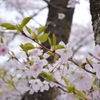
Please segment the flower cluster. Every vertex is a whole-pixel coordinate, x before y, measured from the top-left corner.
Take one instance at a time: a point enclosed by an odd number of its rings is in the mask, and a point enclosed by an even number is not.
[[[20,47],[26,56],[23,59],[23,56],[20,60],[14,53],[15,52],[10,52],[5,44],[4,46],[2,42],[0,46],[0,55],[4,56],[8,53],[10,56],[9,60],[7,61],[11,61],[16,60],[17,63],[15,68],[12,72],[2,69],[0,70],[1,74],[1,76],[0,78],[7,84],[11,86],[16,90],[18,91],[15,86],[15,83],[19,82],[17,81],[27,79],[29,84],[25,89],[25,91],[29,91],[30,94],[32,94],[39,91],[41,92],[46,91],[48,91],[50,87],[58,87],[66,94],[65,97],[68,100],[89,100],[92,98],[87,94],[93,93],[93,95],[97,95],[96,94],[92,92],[96,91],[99,95],[99,91],[97,87],[100,86],[96,83],[98,83],[98,79],[100,79],[100,46],[98,45],[96,45],[93,53],[89,53],[89,57],[86,57],[86,60],[83,62],[78,62],[74,61],[73,57],[73,53],[72,48],[70,44],[65,44],[65,43],[61,41],[60,43],[56,44],[56,39],[55,35],[51,36],[54,38],[52,39],[49,38],[49,33],[41,34],[46,28],[47,27],[43,27],[39,28],[37,33],[33,33],[30,28],[26,27],[27,31],[28,31],[30,36],[26,35],[22,28],[22,25],[25,25],[30,18],[30,16],[22,21],[21,25],[17,26],[11,25],[12,29],[16,27],[16,29],[21,29],[17,31],[19,31],[26,37],[37,43],[39,45],[35,46],[34,44],[30,43],[21,44]],[[47,39],[51,47],[50,49],[49,49],[41,44],[47,41]],[[47,58],[51,57],[52,55],[54,59],[52,63],[47,60]],[[72,2],[73,2],[73,7],[76,2],[75,0],[70,0],[69,3]],[[8,78],[10,79],[8,79],[5,77],[9,74],[10,74]],[[7,23],[7,27],[5,23],[5,25],[7,29],[8,25]]]

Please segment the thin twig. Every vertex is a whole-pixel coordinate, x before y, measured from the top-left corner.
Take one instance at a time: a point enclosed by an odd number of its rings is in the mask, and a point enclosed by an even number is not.
[[[100,59],[95,56],[91,53],[89,53],[89,54],[99,61],[100,61]]]
[[[96,73],[89,70],[85,68],[85,64],[83,64],[82,66],[82,70],[83,68],[86,72],[96,75]],[[77,66],[81,66],[75,62],[72,58],[67,59],[72,62]]]
[[[30,39],[36,43],[42,48],[43,48],[48,51],[49,51],[55,54],[59,57],[61,56],[57,53],[44,46],[36,41],[34,40],[36,39],[33,39],[30,37],[26,35],[24,31],[21,31],[22,34],[26,37]]]

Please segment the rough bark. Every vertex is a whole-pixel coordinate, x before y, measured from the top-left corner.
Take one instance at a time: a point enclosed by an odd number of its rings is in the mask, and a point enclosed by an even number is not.
[[[57,42],[58,44],[61,40],[66,43],[68,42],[70,32],[71,28],[73,15],[74,11],[74,8],[67,8],[68,0],[62,0],[64,1],[60,0],[51,0],[48,7],[49,9],[48,17],[47,19],[47,23],[46,23],[48,27],[46,31],[46,32],[50,32],[50,36],[52,39],[52,34],[55,34],[57,38]],[[43,44],[48,47],[48,44],[46,43],[47,44]]]
[[[49,3],[47,0],[43,0],[46,1],[48,3],[48,7],[49,11],[47,21],[47,23],[46,23],[48,26],[47,30],[44,32],[50,32],[50,36],[52,39],[52,35],[54,32],[57,38],[57,43],[61,41],[61,40],[65,42],[66,43],[68,42],[70,30],[71,30],[72,21],[74,10],[74,8],[67,8],[68,0],[51,0]],[[20,100],[54,100],[55,98],[59,93],[57,88],[50,88],[50,90],[48,91],[46,91],[42,93],[40,92],[30,95],[29,95],[28,91],[27,94],[26,92],[23,98]],[[47,43],[49,42],[43,44],[47,47],[50,48],[49,44]],[[50,59],[49,60],[50,62]]]
[[[95,44],[99,44],[100,46],[100,0],[90,0],[90,10],[92,18],[92,22],[94,33],[95,40]]]

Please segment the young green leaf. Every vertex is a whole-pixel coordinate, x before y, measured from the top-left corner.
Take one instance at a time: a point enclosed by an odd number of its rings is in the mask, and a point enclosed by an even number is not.
[[[55,47],[56,43],[56,37],[54,33],[53,35],[53,44]]]
[[[81,91],[76,89],[75,91],[82,97],[87,98],[86,94]]]
[[[28,26],[25,26],[27,31],[31,34],[32,31],[31,30]]]
[[[35,32],[31,32],[32,39],[35,39],[37,42],[37,39],[38,41],[37,36]]]
[[[43,26],[37,29],[39,30],[37,31],[39,36],[39,34],[40,34],[47,29],[47,26]]]
[[[20,46],[21,47],[23,51],[28,52],[26,51],[30,50],[34,48],[33,44],[29,43],[27,43],[23,45],[22,43]]]
[[[52,56],[56,55],[53,53],[54,52],[48,51],[46,53]]]
[[[54,81],[54,77],[52,73],[50,73],[42,72],[42,76],[47,80],[45,81],[51,82],[49,81]]]
[[[60,49],[66,48],[62,45],[58,44],[59,45],[55,45],[55,50]]]
[[[0,24],[0,26],[4,27],[8,30],[16,30],[16,26],[9,23],[4,23]]]
[[[7,74],[7,71],[5,70],[4,69],[3,76],[4,78]]]
[[[52,44],[52,42],[50,38],[51,37],[48,37],[48,41],[51,47]]]
[[[43,43],[47,41],[49,34],[50,33],[47,33],[43,34],[40,38],[40,42]]]
[[[69,86],[69,82],[66,77],[62,76],[62,78],[63,78],[65,82],[67,87]]]
[[[71,93],[75,91],[75,86],[69,86],[67,87],[68,93]]]
[[[27,17],[23,19],[21,25],[22,28],[30,21],[32,17]]]
[[[0,43],[4,43],[2,38],[0,38]]]

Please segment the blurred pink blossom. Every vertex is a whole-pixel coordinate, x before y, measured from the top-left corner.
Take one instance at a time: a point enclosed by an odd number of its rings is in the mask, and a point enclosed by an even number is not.
[[[2,45],[0,48],[0,55],[5,56],[9,51],[8,47],[6,45]]]
[[[68,3],[67,7],[70,8],[74,8],[76,4],[79,4],[80,2],[80,0],[69,0]]]

